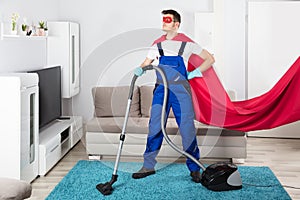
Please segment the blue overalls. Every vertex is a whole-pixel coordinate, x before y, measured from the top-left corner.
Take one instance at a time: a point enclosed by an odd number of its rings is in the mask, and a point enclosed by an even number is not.
[[[186,42],[182,42],[181,47],[177,56],[164,56],[164,53],[160,43],[157,44],[160,55],[159,62],[159,67],[164,71],[168,81],[168,96],[166,110],[166,121],[171,107],[175,116],[180,132],[182,139],[183,150],[195,157],[198,160],[200,156],[196,138],[196,133],[194,123],[194,111],[191,96],[189,82],[188,84],[186,69],[182,55],[186,44]],[[164,88],[160,74],[156,71],[157,79],[156,87],[153,92],[153,98],[151,111],[151,115],[149,123],[149,133],[148,135],[146,149],[144,153],[144,168],[153,169],[157,161],[155,159],[160,150],[163,139],[163,134],[161,130],[161,116],[164,93]],[[190,171],[199,171],[200,167],[190,159],[188,157],[186,163]]]

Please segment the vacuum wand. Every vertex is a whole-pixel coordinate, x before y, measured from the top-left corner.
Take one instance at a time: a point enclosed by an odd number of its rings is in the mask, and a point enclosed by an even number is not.
[[[113,190],[112,185],[116,182],[118,177],[117,173],[121,155],[122,150],[124,141],[125,141],[125,136],[128,119],[131,103],[133,96],[134,86],[138,76],[134,75],[132,79],[129,91],[128,99],[123,126],[122,131],[120,135],[120,140],[118,150],[114,167],[114,169],[111,180],[109,182],[103,183],[96,185],[97,190],[98,190],[104,195],[109,195],[111,194]],[[143,71],[150,70],[154,69],[152,65],[148,65],[143,68]]]

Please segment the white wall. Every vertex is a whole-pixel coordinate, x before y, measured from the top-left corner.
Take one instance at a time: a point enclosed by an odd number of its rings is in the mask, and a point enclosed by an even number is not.
[[[294,24],[292,20],[300,18],[300,1],[280,1],[276,2],[249,2],[249,51],[248,55],[249,59],[249,98],[261,95],[272,88],[289,68],[299,56],[300,48],[300,27]]]
[[[194,15],[197,17],[195,25],[195,38],[198,43],[208,49],[212,53],[214,54],[215,60],[214,68],[218,75],[225,89],[235,90],[238,101],[246,98],[246,80],[247,76],[245,68],[245,59],[246,47],[245,40],[246,34],[245,30],[246,24],[246,1],[236,0],[214,0],[213,12],[208,13],[202,12],[198,12]]]
[[[46,65],[46,39],[35,39],[27,40],[29,39],[22,40],[24,39],[9,38],[11,39],[0,40],[0,72],[6,72],[23,71],[40,68]],[[9,33],[11,21],[11,17],[12,13],[18,13],[21,17],[17,20],[18,25],[24,23],[23,18],[27,18],[27,25],[38,25],[38,22],[42,20],[45,21],[53,20],[57,20],[58,16],[58,0],[28,0],[24,1],[14,0],[0,0],[0,22],[3,22],[4,24],[5,33]]]
[[[109,1],[101,0],[91,0],[87,1],[77,0],[65,0],[63,1],[59,1],[59,8],[60,12],[59,19],[64,20],[76,21],[81,24],[81,28],[84,33],[82,36],[82,60],[85,61],[95,48],[105,41],[116,35],[128,31],[144,28],[161,28],[161,17],[160,12],[164,9],[174,8],[182,14],[182,19],[183,23],[181,29],[190,36],[193,36],[194,30],[193,21],[194,23],[193,14],[196,11],[207,11],[212,9],[212,0],[201,0],[203,1],[191,0],[185,4],[179,0],[167,0],[163,1],[155,0],[129,0],[123,1],[113,0]],[[147,40],[151,43],[151,39],[145,38]]]
[[[57,10],[59,0],[28,0],[24,1],[14,0],[1,0],[0,3],[0,21],[9,22],[10,22],[12,13],[17,13],[20,15],[19,22],[22,23],[24,17],[27,18],[27,22],[31,25],[33,23],[37,24],[40,20],[56,20],[59,12],[58,8]]]
[[[247,1],[235,0],[226,0],[224,6],[224,65],[222,68],[222,76],[224,87],[235,91],[237,95],[237,100],[242,100],[246,98],[246,90],[245,92],[246,85],[246,81],[247,75],[245,69],[245,52],[246,48],[245,44],[245,40],[246,32],[245,34],[246,18],[246,7]]]
[[[19,72],[37,69],[46,66],[46,39],[32,39],[28,40],[28,39],[5,38],[4,40],[0,41],[0,72]]]

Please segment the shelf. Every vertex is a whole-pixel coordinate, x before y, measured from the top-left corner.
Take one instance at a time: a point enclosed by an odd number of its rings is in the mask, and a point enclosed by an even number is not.
[[[40,130],[39,139],[39,175],[44,176],[63,156],[81,139],[82,135],[82,117],[78,116],[71,116],[70,119],[56,120],[51,123],[46,127],[42,130]]]
[[[13,35],[4,35],[2,36],[3,40],[10,39],[8,40],[14,39],[12,40],[17,39],[20,40],[18,39],[25,40],[43,40],[47,39],[47,36],[29,36]]]
[[[71,120],[55,120],[42,130],[40,130],[40,134],[39,141],[40,139],[40,144],[44,144],[46,143],[53,138],[59,133],[62,132],[69,127],[73,123],[73,119],[69,119]]]

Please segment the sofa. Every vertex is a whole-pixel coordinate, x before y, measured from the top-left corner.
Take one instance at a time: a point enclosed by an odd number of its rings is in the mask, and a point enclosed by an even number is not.
[[[86,151],[90,158],[97,158],[105,156],[116,156],[120,140],[120,135],[124,123],[125,113],[128,101],[129,86],[117,86],[113,87],[105,86],[97,86],[92,88],[92,92],[94,107],[94,117],[88,121],[85,126]],[[203,124],[195,120],[195,124],[197,135],[197,139],[201,158],[212,158],[217,159],[222,158],[230,159],[234,162],[243,162],[247,155],[246,146],[247,148],[247,138],[245,132],[235,131]],[[125,139],[122,151],[122,156],[141,157],[144,151],[148,132],[148,126],[154,86],[144,85],[140,86],[135,86],[132,99],[126,131]],[[181,138],[172,110],[167,121],[166,131],[171,140],[182,149]],[[182,156],[174,150],[164,141],[157,158],[168,159],[177,159]]]
[[[26,199],[30,197],[32,192],[32,188],[30,184],[24,181],[11,178],[0,177],[0,199],[3,200],[21,200]]]

